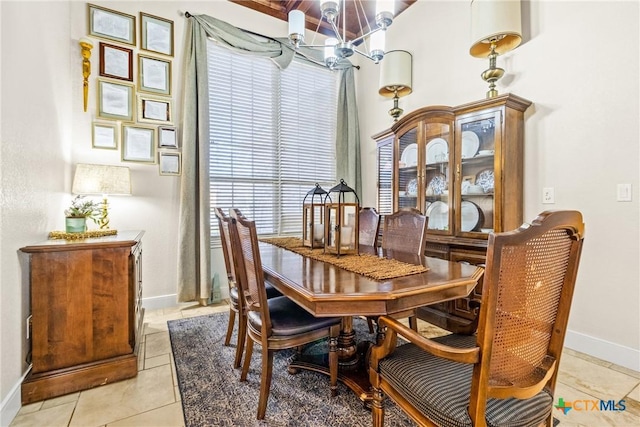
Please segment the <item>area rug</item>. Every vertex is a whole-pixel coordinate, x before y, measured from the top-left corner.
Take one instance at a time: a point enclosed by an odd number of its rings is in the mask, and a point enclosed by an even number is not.
[[[256,420],[260,381],[261,358],[260,347],[255,345],[247,381],[239,382],[240,371],[232,367],[235,354],[235,344],[228,347],[223,346],[229,313],[223,313],[169,321],[168,325],[186,426],[191,427],[220,426],[280,426],[349,427],[370,426],[372,422],[371,413],[349,388],[338,382],[338,396],[331,398],[329,394],[329,378],[322,374],[303,370],[292,376],[287,371],[288,358],[293,355],[293,350],[283,350],[275,353],[271,389],[265,419],[261,421]],[[391,401],[387,403],[385,417],[385,426],[415,426]],[[364,320],[355,319],[354,324],[358,340],[373,339]],[[235,330],[231,343],[236,342]]]

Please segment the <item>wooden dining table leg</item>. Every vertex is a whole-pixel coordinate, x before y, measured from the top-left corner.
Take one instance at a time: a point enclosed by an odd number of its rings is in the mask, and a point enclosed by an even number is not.
[[[342,320],[341,332],[338,338],[338,355],[339,365],[341,369],[349,369],[349,368],[357,365],[359,361],[359,357],[357,349],[356,336],[353,326],[353,316],[344,316]]]

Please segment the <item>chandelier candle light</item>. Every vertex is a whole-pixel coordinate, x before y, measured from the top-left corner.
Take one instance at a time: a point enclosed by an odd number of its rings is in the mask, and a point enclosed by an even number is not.
[[[323,17],[330,25],[336,37],[327,38],[324,45],[304,45],[305,21],[304,12],[297,10],[290,11],[288,15],[289,29],[289,39],[297,51],[302,46],[309,48],[323,48],[325,65],[333,70],[339,62],[357,53],[377,63],[384,58],[384,37],[387,27],[392,24],[395,10],[394,0],[377,0],[375,17],[376,27],[363,34],[352,40],[347,40],[346,33],[346,4],[344,0],[340,6],[340,1],[330,0],[320,0],[320,7]],[[365,39],[368,36],[370,47],[368,53],[356,49],[356,45]],[[337,23],[341,13],[343,33],[341,35]],[[356,14],[359,11],[356,6]]]
[[[498,55],[506,53],[518,47],[522,40],[521,29],[521,7],[520,0],[471,0],[471,25],[472,45],[470,49],[470,55],[480,58],[489,58],[490,67],[481,74],[482,79],[490,84],[487,98],[497,97],[498,92],[495,88],[497,82],[504,74],[504,69],[496,67],[496,60]]]
[[[100,217],[96,221],[101,229],[109,229],[108,206],[107,195],[132,195],[131,189],[130,172],[129,167],[89,164],[77,164],[72,187],[72,193],[82,195],[101,194],[103,198]]]

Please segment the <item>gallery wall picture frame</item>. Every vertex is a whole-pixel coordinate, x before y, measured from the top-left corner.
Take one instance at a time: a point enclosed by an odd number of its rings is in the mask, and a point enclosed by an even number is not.
[[[156,164],[156,127],[135,124],[122,124],[121,161]]]
[[[99,46],[99,56],[100,60],[99,71],[100,76],[123,80],[129,81],[133,81],[133,50],[127,48],[106,43],[100,41]]]
[[[89,35],[109,40],[115,41],[136,46],[136,17],[132,15],[109,9],[92,4],[87,4]]]
[[[138,54],[138,71],[139,75],[138,84],[138,91],[143,92],[154,93],[164,95],[171,95],[171,89],[172,71],[170,60]]]
[[[138,101],[137,105],[138,115],[138,122],[144,123],[163,124],[170,124],[172,120],[172,100],[169,98],[159,98],[142,95],[138,95]]]
[[[117,122],[92,122],[92,147],[98,149],[108,149],[117,150],[118,146],[119,134],[118,126]]]
[[[159,174],[165,176],[181,176],[181,153],[177,152],[169,152],[161,151],[158,156]]]
[[[169,148],[176,149],[178,148],[177,131],[176,127],[172,126],[158,126],[158,148]]]
[[[97,81],[98,90],[97,91],[97,100],[98,104],[97,115],[99,118],[120,120],[129,122],[133,121],[135,116],[134,112],[135,108],[134,97],[135,88],[133,84],[120,81],[116,81],[98,78]]]
[[[140,29],[141,49],[146,51],[158,53],[173,57],[174,55],[174,22],[170,20],[142,12],[140,12]]]

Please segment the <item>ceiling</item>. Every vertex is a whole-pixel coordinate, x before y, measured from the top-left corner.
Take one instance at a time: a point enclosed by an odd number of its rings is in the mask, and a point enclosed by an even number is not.
[[[314,33],[318,27],[318,22],[321,21],[320,27],[318,31],[327,35],[333,35],[331,27],[326,20],[322,20],[321,13],[318,0],[293,0],[281,1],[259,0],[228,0],[230,1],[285,21],[288,21],[288,13],[292,10],[299,10],[305,13],[306,21],[306,28]],[[376,28],[375,19],[375,9],[376,1],[366,0],[348,0],[346,3],[346,14],[347,40],[353,40],[363,33],[361,26],[367,33],[367,28],[366,23],[361,19],[358,23],[358,16],[362,16],[362,10],[364,10],[366,18],[372,28]],[[396,17],[418,0],[395,0]],[[337,19],[339,28],[342,34],[342,17],[339,15]],[[357,9],[360,14],[355,14]]]

